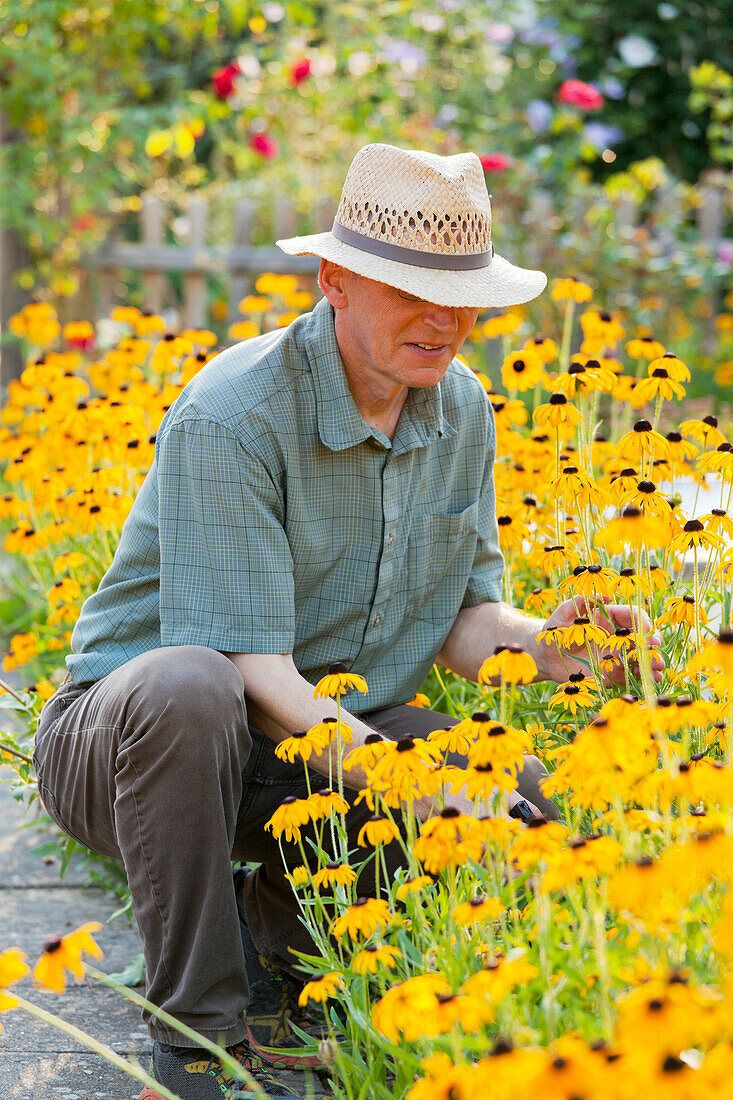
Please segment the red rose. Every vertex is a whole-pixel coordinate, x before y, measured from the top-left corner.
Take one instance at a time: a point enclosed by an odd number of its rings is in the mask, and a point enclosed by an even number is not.
[[[270,159],[278,155],[279,151],[279,147],[276,141],[266,133],[258,132],[250,136],[249,143],[251,148],[262,157],[266,159]]]
[[[312,71],[311,61],[307,58],[300,58],[290,69],[291,85],[296,87],[310,76]]]
[[[237,63],[233,63],[215,72],[212,78],[212,83],[216,96],[220,99],[225,100],[231,95],[234,89],[234,79],[239,74],[240,69]]]
[[[594,86],[575,79],[564,81],[560,88],[557,97],[559,102],[571,104],[585,110],[598,110],[604,105],[604,99],[600,92]]]
[[[481,166],[484,172],[494,172],[506,170],[511,166],[512,162],[511,158],[504,154],[498,153],[493,154],[487,154],[480,157]]]

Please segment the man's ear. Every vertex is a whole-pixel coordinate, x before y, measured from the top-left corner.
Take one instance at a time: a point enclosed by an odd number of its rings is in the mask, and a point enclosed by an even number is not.
[[[348,303],[348,293],[350,272],[345,268],[330,261],[322,258],[320,264],[318,279],[319,286],[324,295],[335,309],[344,309]]]

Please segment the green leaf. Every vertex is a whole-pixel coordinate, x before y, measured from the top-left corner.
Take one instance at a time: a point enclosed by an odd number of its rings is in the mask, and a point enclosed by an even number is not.
[[[145,968],[144,955],[140,953],[133,958],[121,972],[110,974],[109,977],[124,986],[131,988],[138,986],[144,986],[146,973]]]

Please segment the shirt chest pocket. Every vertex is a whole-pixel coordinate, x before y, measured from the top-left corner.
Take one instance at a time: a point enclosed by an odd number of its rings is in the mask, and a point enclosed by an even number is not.
[[[479,501],[476,501],[463,511],[455,513],[439,513],[416,517],[409,538],[407,552],[407,589],[406,614],[411,617],[419,617],[430,600],[440,590],[445,592],[446,615],[456,612],[454,606],[457,592],[462,600],[476,550]]]

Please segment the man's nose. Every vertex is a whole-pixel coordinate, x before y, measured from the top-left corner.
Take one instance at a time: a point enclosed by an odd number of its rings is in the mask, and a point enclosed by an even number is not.
[[[459,325],[459,310],[454,307],[450,307],[431,304],[426,311],[424,315],[425,320],[438,330],[446,333],[458,331]]]

